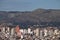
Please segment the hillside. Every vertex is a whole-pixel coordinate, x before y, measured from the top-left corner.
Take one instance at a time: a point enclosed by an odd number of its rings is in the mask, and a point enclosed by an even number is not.
[[[7,23],[20,24],[24,24],[22,23],[29,24],[40,24],[42,22],[60,22],[60,10],[58,9],[35,9],[37,10],[29,11],[23,11],[25,12],[17,11],[0,11],[0,23]]]

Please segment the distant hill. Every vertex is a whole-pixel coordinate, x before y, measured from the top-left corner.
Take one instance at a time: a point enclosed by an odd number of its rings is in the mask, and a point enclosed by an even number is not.
[[[57,22],[55,23],[60,22],[60,9],[35,9],[37,10],[29,11],[23,11],[25,12],[17,11],[0,11],[0,23],[7,23],[20,24],[24,24],[25,22],[26,26],[28,24],[40,24],[42,22]],[[59,25],[60,25],[60,24],[59,23]]]

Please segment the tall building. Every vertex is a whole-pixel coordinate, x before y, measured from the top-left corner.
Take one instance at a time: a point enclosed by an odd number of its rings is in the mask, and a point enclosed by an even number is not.
[[[44,37],[48,35],[48,30],[46,29],[44,29]]]
[[[42,34],[44,34],[43,30],[40,30],[40,38],[43,39],[44,35]]]
[[[18,37],[21,37],[21,34],[20,29],[18,24],[15,29],[15,31]]]
[[[28,32],[30,35],[31,31],[31,28],[28,28]]]
[[[5,27],[2,27],[2,31],[1,29],[2,33],[5,33],[6,32]]]
[[[39,33],[40,29],[38,28],[36,28],[36,36],[39,36],[40,32]]]
[[[14,35],[15,31],[15,28],[11,28],[11,35]]]

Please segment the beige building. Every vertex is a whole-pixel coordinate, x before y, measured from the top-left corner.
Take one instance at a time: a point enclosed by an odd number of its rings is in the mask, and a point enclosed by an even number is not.
[[[44,29],[44,37],[48,35],[48,30],[46,29]]]
[[[40,34],[40,29],[38,28],[37,27],[34,31],[36,36],[39,36]]]

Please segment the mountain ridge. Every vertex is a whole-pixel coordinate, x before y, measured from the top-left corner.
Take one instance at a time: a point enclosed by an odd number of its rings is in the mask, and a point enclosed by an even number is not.
[[[34,24],[34,23],[39,24],[41,23],[39,22],[60,22],[60,9],[35,9],[37,10],[29,11],[23,11],[25,12],[17,11],[0,11],[0,23],[25,23],[30,24],[30,22]]]

